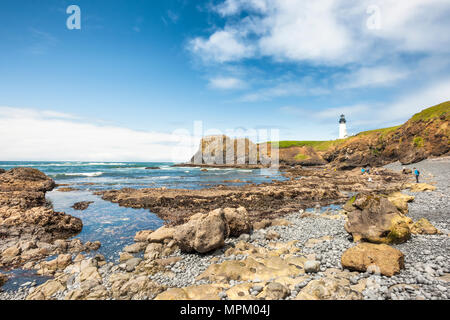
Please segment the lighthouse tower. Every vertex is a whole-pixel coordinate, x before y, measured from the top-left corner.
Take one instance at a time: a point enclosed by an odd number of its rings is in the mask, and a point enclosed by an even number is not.
[[[339,139],[343,139],[348,137],[346,125],[346,120],[344,115],[342,115],[340,116],[339,125]]]

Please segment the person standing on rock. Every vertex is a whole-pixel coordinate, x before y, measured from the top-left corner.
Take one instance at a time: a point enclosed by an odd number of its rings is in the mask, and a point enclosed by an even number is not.
[[[416,183],[419,183],[419,179],[420,171],[418,169],[414,168],[414,172],[416,179]]]

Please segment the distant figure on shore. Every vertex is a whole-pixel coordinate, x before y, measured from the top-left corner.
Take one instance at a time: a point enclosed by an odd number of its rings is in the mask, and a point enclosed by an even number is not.
[[[418,169],[414,168],[414,172],[416,179],[416,183],[419,183],[419,179],[420,171]]]
[[[366,170],[367,174],[370,174],[370,169],[371,171],[370,167],[366,167]]]
[[[361,168],[361,173],[364,174],[365,172],[365,168]]]

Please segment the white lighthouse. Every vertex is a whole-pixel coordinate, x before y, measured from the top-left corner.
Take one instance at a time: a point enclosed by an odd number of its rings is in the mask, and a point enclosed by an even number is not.
[[[346,120],[344,115],[343,114],[340,116],[339,125],[339,139],[344,139],[348,137],[346,125]]]

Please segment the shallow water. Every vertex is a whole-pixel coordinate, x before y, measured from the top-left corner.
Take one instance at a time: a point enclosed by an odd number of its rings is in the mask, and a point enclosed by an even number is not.
[[[52,203],[55,211],[61,211],[81,219],[83,223],[83,228],[81,233],[73,238],[79,238],[82,242],[90,241],[100,241],[102,245],[96,253],[102,253],[108,261],[118,261],[120,250],[125,246],[133,243],[134,235],[140,230],[153,230],[158,228],[163,225],[163,221],[148,210],[144,209],[137,209],[121,207],[117,204],[102,200],[99,196],[94,195],[88,191],[63,192],[55,191],[47,193],[47,197]],[[82,211],[71,208],[73,204],[80,201],[93,201],[86,210]]]
[[[96,253],[102,253],[108,261],[117,261],[120,253],[124,246],[132,244],[134,236],[138,230],[155,229],[163,225],[163,221],[147,209],[140,209],[126,208],[104,200],[93,194],[93,191],[126,188],[156,188],[160,187],[175,188],[198,189],[210,187],[217,184],[230,185],[243,185],[247,183],[262,183],[274,180],[286,180],[278,171],[267,170],[227,169],[212,168],[205,172],[201,168],[181,167],[171,167],[172,163],[84,162],[0,162],[0,167],[7,170],[16,167],[33,167],[43,172],[55,180],[57,184],[67,185],[79,191],[61,192],[55,190],[46,194],[47,199],[51,201],[55,210],[63,212],[81,218],[83,222],[82,232],[74,237],[84,242],[89,241],[101,241],[101,247]],[[15,290],[22,284],[31,281],[39,283],[45,282],[49,277],[38,277],[31,271],[18,269],[8,272],[12,278],[4,285],[3,290]],[[94,201],[85,211],[74,210],[71,206],[75,203],[83,201]],[[146,170],[145,167],[160,167],[156,170]],[[239,180],[243,182],[225,182],[228,180]]]

